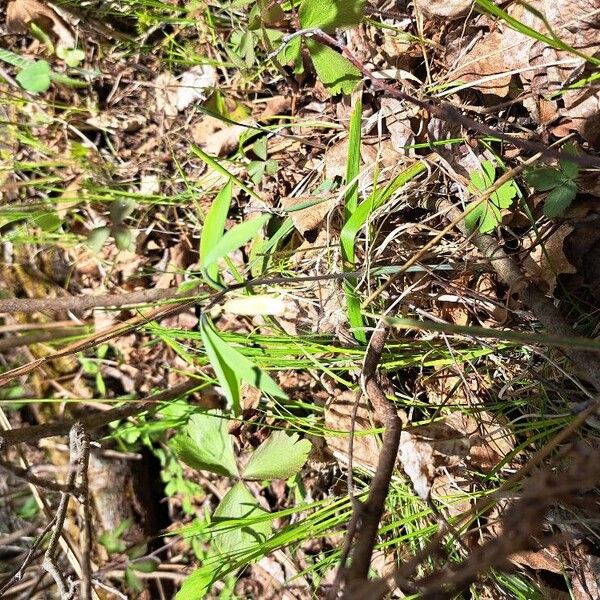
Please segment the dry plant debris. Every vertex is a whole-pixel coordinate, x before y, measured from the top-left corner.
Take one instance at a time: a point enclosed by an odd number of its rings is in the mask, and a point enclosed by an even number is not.
[[[369,598],[414,594],[418,597],[598,598],[599,584],[597,429],[600,383],[597,337],[600,292],[598,192],[600,3],[596,0],[369,2],[355,0],[159,3],[131,0],[82,3],[11,0],[0,8],[0,555],[0,596],[82,598],[320,597]]]

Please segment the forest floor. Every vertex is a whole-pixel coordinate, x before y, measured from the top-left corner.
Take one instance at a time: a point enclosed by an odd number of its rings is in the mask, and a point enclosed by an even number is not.
[[[600,91],[600,0],[505,0],[398,1],[324,0],[114,0],[99,2],[9,0],[0,11],[0,598],[375,598],[379,597],[592,600],[600,598],[599,485],[600,301]]]

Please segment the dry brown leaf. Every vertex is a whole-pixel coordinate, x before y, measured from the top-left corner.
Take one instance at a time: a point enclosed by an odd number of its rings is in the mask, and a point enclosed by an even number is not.
[[[537,244],[527,258],[523,261],[523,265],[526,270],[538,284],[545,284],[549,292],[553,293],[557,283],[557,277],[562,274],[576,273],[577,269],[569,262],[565,254],[565,238],[571,234],[573,230],[572,226],[567,224],[563,224],[554,231],[543,243]],[[533,245],[534,239],[531,239],[529,244]]]
[[[451,18],[461,16],[469,10],[473,4],[473,0],[415,0],[415,6],[427,15],[438,17]]]
[[[406,146],[414,144],[415,140],[415,134],[412,127],[411,118],[415,116],[416,112],[415,107],[409,106],[405,103],[393,98],[383,98],[381,101],[381,112],[390,135],[392,146],[396,151],[406,155]]]
[[[559,136],[575,130],[592,143],[600,140],[600,94],[597,89],[571,90],[561,94],[562,109],[556,101],[544,98],[547,92],[559,89],[574,74],[581,76],[580,69],[585,66],[585,60],[565,51],[554,49],[499,22],[495,30],[487,33],[469,49],[449,76],[452,80],[467,83],[477,82],[473,87],[485,93],[506,96],[509,91],[510,71],[515,71],[525,88],[529,88],[534,97],[525,102],[527,107],[542,124],[561,116],[564,120],[552,130]],[[545,35],[556,36],[568,44],[589,55],[595,54],[600,48],[600,0],[571,0],[560,2],[553,0],[531,0],[527,3],[534,10],[528,10],[524,4],[516,3],[507,8],[508,13],[515,19]],[[544,14],[551,31],[543,20],[536,16],[535,11]]]
[[[313,196],[287,197],[281,198],[281,205],[286,210],[294,209],[294,207],[306,204],[311,204],[310,206],[289,212],[289,215],[296,229],[303,235],[319,226],[334,207],[341,201],[337,195],[329,195],[321,198]]]
[[[6,22],[8,30],[15,33],[26,33],[30,32],[30,25],[34,24],[48,34],[52,33],[59,39],[59,44],[68,48],[74,48],[76,44],[75,38],[69,27],[61,17],[53,10],[49,7],[36,0],[13,0],[8,5],[6,11]]]
[[[348,465],[349,445],[352,418],[355,396],[352,391],[344,391],[329,401],[325,409],[325,425],[327,429],[325,436],[327,445],[337,460],[344,465]],[[374,426],[371,420],[369,411],[365,402],[361,400],[358,409],[355,424],[355,433],[353,449],[353,463],[371,471],[376,469],[379,453],[379,446],[377,442],[377,437],[373,434],[364,434],[364,432],[372,430]]]

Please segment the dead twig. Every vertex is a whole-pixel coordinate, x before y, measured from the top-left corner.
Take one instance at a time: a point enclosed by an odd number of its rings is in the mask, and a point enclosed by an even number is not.
[[[380,521],[382,517],[392,475],[396,463],[400,438],[401,422],[395,409],[387,399],[377,379],[377,369],[390,327],[380,322],[372,335],[365,358],[361,380],[361,387],[373,406],[376,414],[385,427],[377,468],[369,489],[369,494],[364,504],[356,502],[353,517],[356,527],[356,541],[352,555],[352,564],[346,576],[347,582],[344,596],[349,598],[353,587],[367,579]]]
[[[24,442],[33,442],[43,438],[62,435],[66,435],[76,423],[80,423],[87,431],[96,429],[114,421],[130,417],[145,411],[152,411],[162,402],[174,399],[188,393],[199,387],[199,382],[191,380],[182,383],[140,401],[127,404],[123,406],[94,414],[74,421],[72,420],[37,425],[4,431],[0,435],[0,450]]]

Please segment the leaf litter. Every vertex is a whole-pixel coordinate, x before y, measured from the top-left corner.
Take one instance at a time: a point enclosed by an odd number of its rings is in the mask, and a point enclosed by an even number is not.
[[[330,93],[352,91],[359,76],[350,68],[339,82],[335,72],[349,67],[317,42],[302,43],[282,60],[285,75],[246,80],[222,61],[214,44],[185,29],[159,30],[157,53],[138,52],[137,59],[113,48],[104,58],[90,50],[99,40],[77,36],[78,30],[50,7],[32,0],[13,0],[6,9],[7,27],[31,56],[45,56],[53,69],[72,69],[61,56],[44,54],[44,42],[29,42],[31,22],[67,48],[84,47],[89,66],[102,74],[86,91],[52,84],[48,97],[58,104],[17,109],[11,118],[18,123],[35,121],[32,130],[47,148],[13,139],[19,159],[62,166],[39,167],[44,175],[71,182],[56,212],[66,231],[84,241],[94,227],[111,227],[112,194],[142,196],[127,223],[133,243],[123,250],[109,234],[94,253],[81,242],[66,244],[70,293],[120,292],[181,285],[199,273],[199,224],[224,182],[240,178],[257,193],[273,218],[253,231],[261,243],[289,216],[294,231],[268,256],[245,241],[218,264],[235,266],[223,281],[234,281],[267,259],[267,273],[292,270],[295,275],[322,275],[337,270],[348,146],[348,107]],[[240,353],[268,353],[251,333],[329,334],[324,349],[301,368],[291,366],[271,374],[271,393],[281,386],[298,405],[290,409],[300,428],[314,433],[328,445],[323,460],[302,466],[308,448],[297,432],[271,434],[271,429],[287,425],[288,400],[268,401],[258,387],[240,385],[240,417],[217,433],[231,449],[226,475],[235,475],[235,461],[271,444],[278,453],[298,458],[276,474],[290,479],[301,466],[307,489],[283,483],[228,485],[208,473],[170,471],[170,510],[179,525],[197,508],[223,521],[267,515],[268,508],[293,506],[292,495],[321,501],[345,494],[339,471],[347,468],[355,380],[360,370],[355,338],[349,329],[343,287],[336,281],[305,286],[285,296],[270,293],[241,296],[224,302],[217,325],[237,342],[215,347],[230,358],[221,364],[244,363],[250,383],[261,385]],[[413,90],[430,83],[450,84],[449,92],[492,120],[505,109],[493,107],[509,100],[517,108],[508,116],[523,135],[559,136],[577,133],[579,148],[597,141],[598,97],[593,88],[571,85],[594,72],[584,58],[517,32],[504,21],[473,11],[473,2],[417,2],[418,14],[377,16],[385,27],[369,25],[345,33],[353,51],[380,74]],[[507,397],[517,406],[504,409],[516,423],[531,417],[527,404],[531,367],[552,382],[564,366],[522,355],[510,344],[506,355],[468,338],[409,333],[408,342],[427,349],[412,360],[400,342],[383,367],[390,373],[401,373],[389,393],[403,409],[404,426],[395,477],[424,501],[433,500],[453,517],[473,505],[469,493],[488,484],[488,478],[511,471],[523,460],[525,431],[517,435],[492,400]],[[445,124],[404,102],[367,93],[362,123],[360,199],[418,161],[425,163],[425,172],[397,189],[367,216],[356,240],[357,266],[397,266],[416,253],[444,224],[431,208],[436,198],[451,196],[466,205],[522,157],[512,148],[498,150],[464,137],[456,124]],[[584,303],[590,301],[573,279],[585,275],[587,287],[597,284],[594,253],[596,207],[584,206],[582,195],[594,191],[594,173],[585,171],[575,177],[577,189],[569,207],[550,215],[543,207],[543,191],[526,177],[496,191],[486,208],[472,215],[471,229],[498,235],[526,273],[558,302],[565,281]],[[482,324],[494,329],[530,327],[530,319],[461,237],[448,235],[390,288],[388,298],[399,299],[410,314],[458,325]],[[183,371],[213,378],[196,340],[180,337],[199,328],[198,315],[192,309],[165,324],[176,340],[169,345],[146,329],[111,341],[108,363],[99,370],[111,399],[179,382]],[[529,3],[493,3],[535,30],[593,56],[600,46],[594,3],[533,1]],[[329,532],[320,539],[305,540],[297,558],[285,550],[272,564],[259,562],[285,590],[290,578],[339,547],[339,535]],[[363,399],[357,408],[354,465],[368,472],[375,470],[381,442],[371,408]],[[257,537],[263,543],[273,530],[263,522],[254,532],[214,537],[220,552],[251,547]],[[235,192],[223,231],[256,217],[246,190]],[[578,595],[593,589],[597,567],[590,549],[572,580]],[[203,54],[201,64],[164,59],[171,35]],[[543,562],[540,552],[514,558],[532,572],[557,569],[556,555]],[[120,323],[129,313],[97,310],[93,315],[98,327]],[[197,403],[221,402],[229,392],[213,380]],[[227,169],[219,172],[189,153],[192,141]],[[250,180],[248,163],[276,159],[276,169]],[[3,281],[10,294],[29,296],[41,293],[6,276]],[[101,405],[97,374],[83,374],[90,399]],[[542,230],[518,223],[516,211],[542,219]],[[323,16],[305,9],[299,15],[302,25],[322,24]],[[452,360],[468,366],[458,377],[443,370]],[[431,140],[441,141],[438,156],[450,157],[446,165],[433,160]],[[2,194],[10,202],[29,200],[14,187]],[[44,202],[53,196],[31,187],[28,198]],[[252,591],[256,574],[249,570],[239,585]],[[50,241],[28,242],[39,270],[38,251]],[[381,551],[381,571],[390,568],[394,555]],[[356,282],[361,295],[372,291],[369,277]],[[268,24],[285,22],[276,2]],[[8,185],[28,180],[30,173],[6,176]],[[253,479],[275,475],[259,463]],[[563,410],[553,387],[551,405],[559,415]],[[53,124],[65,118],[76,136]],[[183,479],[205,490],[188,494]],[[177,445],[170,430],[158,443]],[[308,417],[303,411],[313,403],[323,408]],[[228,30],[216,28],[216,38],[228,40]],[[35,226],[31,233],[45,240],[43,227]],[[565,399],[581,393],[567,384]],[[72,105],[75,114],[62,112],[60,102]],[[532,391],[531,406],[544,406]],[[450,342],[450,359],[439,349]],[[264,156],[258,140],[268,138]],[[155,435],[141,430],[130,438]],[[294,360],[306,360],[306,352],[298,352]],[[331,359],[341,348],[349,355]],[[223,464],[223,453],[211,461]]]

